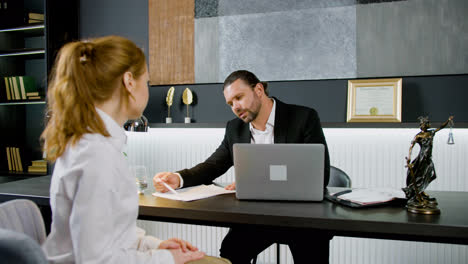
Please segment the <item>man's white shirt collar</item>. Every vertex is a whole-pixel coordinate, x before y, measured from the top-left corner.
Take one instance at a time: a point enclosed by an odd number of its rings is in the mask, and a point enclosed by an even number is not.
[[[258,130],[253,127],[252,123],[249,123],[249,127],[251,134],[251,143],[267,143],[272,144],[274,141],[274,132],[275,118],[276,106],[276,102],[272,97],[271,100],[273,100],[273,105],[268,119],[267,122],[265,131]]]

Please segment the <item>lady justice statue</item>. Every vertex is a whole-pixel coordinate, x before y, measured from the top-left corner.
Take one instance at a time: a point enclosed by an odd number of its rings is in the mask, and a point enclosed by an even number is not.
[[[437,132],[447,126],[447,124],[453,125],[453,116],[450,116],[447,121],[442,124],[438,129],[430,129],[430,123],[427,117],[419,117],[421,130],[414,138],[409,149],[409,155],[406,159],[408,169],[406,182],[407,186],[403,190],[405,193],[408,200],[406,207],[409,212],[424,214],[440,214],[440,210],[437,206],[437,201],[424,192],[428,185],[437,177],[432,159],[432,150],[434,137]],[[416,143],[420,148],[419,155],[411,162],[411,156],[412,150]]]

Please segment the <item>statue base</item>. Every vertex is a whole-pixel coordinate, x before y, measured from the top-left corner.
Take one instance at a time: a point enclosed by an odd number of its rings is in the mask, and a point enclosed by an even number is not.
[[[411,200],[408,201],[406,207],[408,212],[419,214],[433,215],[440,214],[441,212],[439,208],[437,207],[437,203],[435,199],[430,201],[424,200],[422,202]]]
[[[185,118],[184,122],[187,123],[191,123],[191,118],[189,117],[185,117]]]
[[[172,118],[170,117],[166,117],[166,123],[172,123]]]

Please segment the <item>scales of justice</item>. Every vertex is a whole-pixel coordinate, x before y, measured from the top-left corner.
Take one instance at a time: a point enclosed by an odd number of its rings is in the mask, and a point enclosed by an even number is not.
[[[419,117],[421,130],[414,138],[409,149],[409,154],[406,158],[406,167],[408,168],[406,181],[407,187],[403,188],[404,191],[408,200],[406,207],[409,212],[420,214],[440,214],[440,210],[436,198],[429,196],[425,191],[429,184],[436,178],[436,174],[433,161],[432,160],[432,150],[434,137],[437,132],[449,125],[450,129],[449,136],[447,144],[454,144],[453,133],[452,135],[453,120],[453,116],[450,116],[447,121],[442,124],[439,128],[435,129],[431,128],[429,120],[427,117]],[[420,150],[417,156],[411,161],[411,156],[413,148],[417,144],[420,146]]]

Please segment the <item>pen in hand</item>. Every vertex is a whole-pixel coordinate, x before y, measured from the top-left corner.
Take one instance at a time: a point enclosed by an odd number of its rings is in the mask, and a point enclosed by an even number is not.
[[[162,180],[159,178],[157,178],[156,181],[162,183],[168,190],[174,194],[178,195],[176,194],[179,194],[170,186]]]

